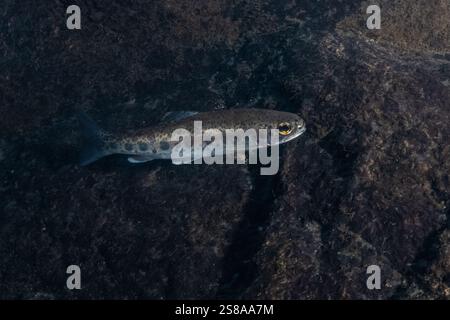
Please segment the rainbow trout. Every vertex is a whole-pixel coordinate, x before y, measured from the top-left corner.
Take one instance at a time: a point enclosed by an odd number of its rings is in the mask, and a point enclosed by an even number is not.
[[[257,137],[250,143],[250,139],[245,140],[237,149],[252,150],[282,144],[299,137],[306,129],[304,120],[296,114],[278,111],[261,109],[232,109],[198,113],[194,112],[174,112],[167,114],[162,123],[149,128],[129,132],[123,135],[115,135],[102,130],[88,117],[84,113],[79,116],[83,131],[83,135],[87,143],[82,151],[81,160],[81,165],[87,165],[103,157],[114,154],[121,154],[128,155],[128,162],[139,163],[159,159],[173,159],[173,152],[178,148],[175,153],[180,154],[180,138],[184,139],[185,156],[180,157],[182,163],[193,162],[198,163],[199,158],[203,157],[202,151],[213,141],[217,144],[222,138],[229,137],[230,133],[244,133],[245,137],[249,137],[248,133],[253,130],[257,133]],[[229,155],[232,150],[224,147],[220,152],[220,144],[213,152],[211,156]],[[209,137],[206,141],[200,138],[205,136]],[[197,152],[197,157],[193,154]]]

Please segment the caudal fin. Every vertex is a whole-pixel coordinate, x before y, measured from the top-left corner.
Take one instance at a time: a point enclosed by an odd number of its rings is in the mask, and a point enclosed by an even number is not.
[[[103,138],[104,134],[102,130],[96,125],[97,124],[84,113],[79,113],[78,118],[80,122],[81,127],[81,131],[84,141],[84,145],[81,151],[80,160],[80,165],[84,166],[89,164],[93,162],[106,155],[105,151],[103,149]]]

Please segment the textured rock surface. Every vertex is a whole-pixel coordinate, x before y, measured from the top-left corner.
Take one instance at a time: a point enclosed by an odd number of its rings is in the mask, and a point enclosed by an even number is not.
[[[68,31],[65,27],[65,1],[55,1],[30,7],[7,0],[1,7],[0,32],[0,134],[0,257],[0,297],[37,299],[72,298],[272,298],[279,299],[350,298],[369,299],[448,298],[450,294],[449,244],[450,166],[450,77],[448,9],[447,1],[382,1],[382,31],[365,31],[365,1],[207,1],[169,1],[82,2],[82,31]],[[120,156],[102,160],[88,168],[76,165],[79,141],[75,112],[84,109],[104,127],[116,131],[153,125],[167,110],[205,110],[245,106],[276,109],[299,113],[307,120],[307,135],[283,147],[281,171],[274,177],[260,177],[258,168],[241,166],[175,166],[162,162],[130,167]],[[69,264],[81,265],[83,290],[65,290],[66,269]],[[383,288],[377,292],[366,289],[366,267],[371,264],[381,265]]]

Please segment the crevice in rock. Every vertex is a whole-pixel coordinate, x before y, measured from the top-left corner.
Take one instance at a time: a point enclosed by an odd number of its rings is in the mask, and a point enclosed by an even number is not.
[[[222,299],[236,299],[241,297],[244,292],[251,284],[254,280],[257,274],[257,265],[254,258],[260,248],[265,237],[265,230],[270,221],[270,215],[273,209],[279,178],[279,174],[272,176],[266,176],[260,175],[260,166],[248,166],[253,179],[254,188],[244,211],[244,217],[235,230],[231,243],[223,260],[223,271],[216,297]]]

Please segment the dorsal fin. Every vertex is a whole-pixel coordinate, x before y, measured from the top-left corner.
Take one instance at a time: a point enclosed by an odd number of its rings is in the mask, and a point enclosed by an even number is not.
[[[195,115],[199,113],[198,111],[176,111],[172,112],[168,112],[163,116],[162,121],[165,122],[174,122],[179,121],[183,119],[185,119]]]

